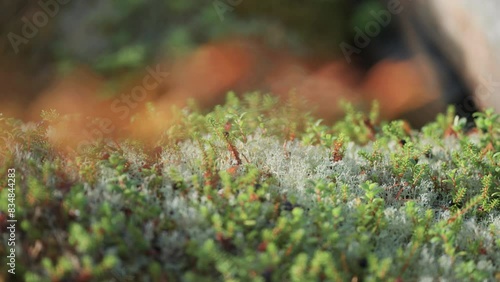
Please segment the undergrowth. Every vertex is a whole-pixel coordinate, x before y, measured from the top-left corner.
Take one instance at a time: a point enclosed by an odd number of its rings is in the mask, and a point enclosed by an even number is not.
[[[205,115],[193,107],[177,111],[173,123],[153,146],[129,139],[113,142],[104,138],[88,145],[81,152],[63,152],[54,148],[46,136],[53,126],[64,119],[55,112],[44,112],[42,123],[28,124],[0,116],[2,159],[0,170],[0,225],[5,231],[8,217],[8,168],[16,170],[15,202],[18,225],[16,236],[16,275],[11,275],[6,272],[7,232],[2,233],[0,279],[12,281],[408,281],[500,281],[500,116],[489,110],[475,115],[475,128],[469,129],[465,120],[456,117],[453,108],[420,130],[414,130],[404,121],[382,122],[378,120],[376,103],[370,113],[357,112],[351,105],[344,105],[346,116],[331,127],[299,111],[293,102],[279,106],[276,99],[268,95],[249,94],[240,99],[229,93],[226,104]],[[145,117],[136,124],[149,121]]]

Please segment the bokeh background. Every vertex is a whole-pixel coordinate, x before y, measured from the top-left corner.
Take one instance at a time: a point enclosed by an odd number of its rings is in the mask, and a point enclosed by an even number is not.
[[[404,40],[404,32],[396,16],[374,36],[370,36],[368,45],[347,59],[340,43],[354,44],[357,28],[363,28],[374,19],[374,13],[386,9],[382,1],[371,0],[357,1],[323,0],[302,1],[296,0],[209,0],[203,1],[139,0],[108,1],[50,0],[34,1],[30,0],[0,1],[0,111],[5,115],[30,120],[38,119],[42,109],[55,109],[62,114],[79,112],[89,115],[116,117],[128,117],[152,104],[158,109],[167,111],[172,105],[185,105],[190,97],[207,109],[223,101],[227,91],[235,91],[239,96],[248,91],[259,91],[285,97],[291,93],[307,100],[318,117],[331,121],[340,115],[339,102],[343,100],[352,102],[361,108],[369,106],[374,99],[380,101],[382,116],[387,119],[404,117],[417,126],[431,119],[450,102],[428,78],[433,68],[415,60]],[[161,69],[166,75],[138,99],[126,102],[123,97],[141,85],[152,69]]]

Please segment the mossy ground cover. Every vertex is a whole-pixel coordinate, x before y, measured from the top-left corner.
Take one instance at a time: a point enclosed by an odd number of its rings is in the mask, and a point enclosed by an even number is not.
[[[292,102],[279,106],[274,97],[250,93],[240,100],[230,93],[225,104],[203,114],[194,107],[177,111],[173,120],[157,140],[147,143],[128,138],[117,141],[97,140],[79,152],[57,150],[47,137],[54,125],[67,119],[53,112],[44,114],[45,122],[28,124],[4,117],[0,120],[2,149],[0,221],[3,231],[7,225],[8,168],[16,169],[16,275],[9,274],[6,269],[7,233],[2,233],[0,278],[11,281],[415,281],[498,281],[500,277],[500,117],[491,111],[476,114],[474,126],[455,116],[452,109],[420,130],[411,129],[404,121],[383,122],[378,120],[376,104],[370,113],[360,113],[347,104],[345,117],[333,125],[327,125],[300,111]],[[147,123],[150,117],[144,116],[140,122]]]

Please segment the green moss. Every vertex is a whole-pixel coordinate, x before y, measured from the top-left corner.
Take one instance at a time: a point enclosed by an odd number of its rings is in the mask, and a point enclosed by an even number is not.
[[[421,130],[411,130],[403,121],[379,122],[376,105],[367,115],[346,104],[346,116],[334,125],[327,125],[298,110],[295,103],[281,105],[271,96],[249,94],[240,100],[231,92],[226,103],[205,115],[193,107],[177,112],[176,123],[167,128],[156,145],[163,150],[153,158],[147,154],[151,149],[135,140],[120,140],[117,147],[107,146],[105,140],[98,141],[76,156],[59,153],[47,142],[45,125],[26,125],[6,117],[0,120],[4,160],[0,167],[16,169],[17,218],[20,223],[16,238],[18,278],[28,281],[61,280],[135,280],[147,277],[154,281],[348,281],[356,277],[365,281],[415,280],[445,278],[455,281],[492,281],[500,278],[500,219],[500,117],[491,111],[476,114],[476,128],[468,130],[465,121],[455,117],[453,109]],[[43,117],[53,124],[64,118],[53,112],[46,112]],[[3,172],[0,187],[7,187],[7,175]],[[148,122],[139,118],[133,123]],[[0,203],[3,213],[7,204]],[[1,189],[2,200],[7,190]]]

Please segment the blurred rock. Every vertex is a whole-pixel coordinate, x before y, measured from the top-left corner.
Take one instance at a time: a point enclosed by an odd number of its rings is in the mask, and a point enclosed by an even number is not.
[[[413,43],[412,47],[415,52],[428,56],[430,63],[436,71],[446,101],[456,104],[458,113],[468,117],[475,109],[474,104],[478,104],[479,108],[492,107],[500,113],[500,55],[497,51],[500,46],[500,19],[497,14],[500,9],[500,2],[493,0],[488,0],[480,2],[469,0],[416,1],[405,0],[404,4],[411,8],[405,10],[401,17],[405,30],[406,38]]]

